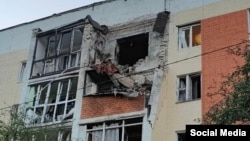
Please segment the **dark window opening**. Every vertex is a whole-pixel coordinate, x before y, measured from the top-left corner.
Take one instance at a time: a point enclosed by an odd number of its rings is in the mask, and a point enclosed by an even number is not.
[[[201,98],[201,84],[200,75],[194,75],[196,76],[191,76],[191,79],[192,83],[191,81],[192,87],[192,99],[196,99]]]
[[[142,34],[129,37],[124,38],[117,40],[118,46],[119,46],[118,63],[121,65],[127,65],[131,66],[135,64],[139,59],[145,59],[145,58],[148,54],[148,33],[144,34]]]
[[[177,134],[178,140],[179,141],[186,141],[186,137],[185,133],[179,133]]]
[[[125,138],[126,136],[125,140],[130,141],[141,141],[142,126],[127,126],[129,127],[125,127]]]

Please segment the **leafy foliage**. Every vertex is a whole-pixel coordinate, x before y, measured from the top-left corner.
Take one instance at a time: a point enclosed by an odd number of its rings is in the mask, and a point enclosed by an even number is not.
[[[25,113],[23,110],[19,110],[18,112],[17,108],[12,109],[8,111],[8,114],[5,114],[7,118],[9,115],[10,119],[8,122],[1,121],[0,119],[0,141],[56,141],[58,137],[58,135],[60,128],[54,125],[53,126],[53,127],[46,125],[48,126],[39,126],[35,124],[31,125],[27,125],[25,122]]]
[[[249,124],[250,122],[250,53],[249,46],[247,46],[247,47],[243,49],[238,47],[239,48],[230,49],[230,53],[244,58],[245,63],[241,66],[238,66],[235,71],[230,74],[227,76],[225,81],[221,83],[219,90],[214,93],[211,93],[208,95],[212,97],[219,94],[222,98],[223,99],[211,107],[204,117],[204,120],[206,124],[224,124],[228,125],[233,124]]]

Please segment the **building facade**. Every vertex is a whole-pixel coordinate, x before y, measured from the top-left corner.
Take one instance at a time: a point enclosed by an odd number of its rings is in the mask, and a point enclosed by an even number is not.
[[[26,123],[40,126],[55,125],[63,125],[62,129],[58,134],[57,140],[64,141],[68,140],[77,141],[159,141],[163,140],[182,141],[185,136],[185,124],[202,124],[202,117],[214,103],[218,101],[220,97],[211,100],[206,94],[213,91],[209,87],[217,88],[218,84],[223,81],[221,74],[225,75],[233,71],[235,66],[243,64],[243,59],[228,54],[225,48],[234,47],[245,47],[249,38],[249,13],[250,1],[244,0],[237,2],[233,0],[159,0],[155,1],[145,0],[140,1],[132,0],[107,0],[60,13],[47,17],[1,30],[0,35],[1,57],[1,71],[0,90],[3,94],[0,108],[4,109],[16,104],[28,110]],[[12,74],[18,74],[15,78]],[[113,13],[112,9],[116,9]]]
[[[165,74],[165,80],[163,83],[158,105],[157,114],[152,136],[152,140],[158,141],[162,140],[183,141],[185,136],[185,126],[188,124],[204,124],[203,117],[212,105],[218,102],[222,98],[219,96],[210,97],[209,94],[216,92],[219,88],[221,83],[226,80],[225,76],[234,71],[236,67],[242,65],[244,62],[243,58],[229,53],[229,50],[239,48],[244,49],[248,43],[249,37],[249,10],[250,2],[245,0],[237,2],[232,0],[222,1],[215,1],[209,4],[205,4],[204,1],[199,1],[203,3],[197,7],[189,8],[185,10],[176,12],[172,12],[175,7],[179,6],[174,3],[170,4],[170,15],[169,34],[168,57],[168,68]],[[193,6],[198,3],[188,1],[190,2],[186,6]]]
[[[27,109],[26,124],[34,124],[38,126],[62,125],[61,130],[58,134],[58,140],[87,140],[91,141],[104,140],[151,140],[152,125],[156,111],[156,103],[158,99],[166,59],[168,40],[167,28],[169,12],[164,11],[164,7],[160,1],[156,5],[152,6],[153,2],[149,1],[145,1],[145,5],[137,1],[115,1],[111,0],[98,3],[57,14],[41,19],[1,30],[2,43],[3,48],[13,47],[13,51],[17,45],[26,52],[24,59],[26,64],[21,85],[18,106]],[[117,7],[123,5],[117,12],[111,13],[110,8]],[[11,33],[16,36],[7,36]],[[133,12],[131,10],[138,9]]]

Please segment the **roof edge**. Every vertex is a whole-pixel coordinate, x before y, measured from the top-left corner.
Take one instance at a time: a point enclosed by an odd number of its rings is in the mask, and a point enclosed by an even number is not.
[[[103,1],[97,2],[87,5],[76,8],[69,10],[57,13],[51,14],[53,15],[48,16],[38,19],[27,22],[26,22],[12,26],[2,29],[0,29],[0,32],[14,28],[29,24],[44,20],[54,17],[61,16],[63,14],[65,14],[78,11],[84,9],[90,8],[93,7],[107,3],[114,1],[118,1],[116,0],[105,0]]]

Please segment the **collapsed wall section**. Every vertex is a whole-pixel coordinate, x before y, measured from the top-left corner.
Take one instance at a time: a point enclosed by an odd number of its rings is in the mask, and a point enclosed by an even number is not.
[[[109,27],[109,32],[104,35],[87,25],[85,27],[83,41],[90,50],[84,54],[88,56],[85,66],[84,94],[82,105],[82,109],[81,118],[85,119],[112,115],[143,111],[148,108],[150,109],[156,105],[157,105],[157,98],[159,93],[162,75],[163,75],[162,71],[165,69],[164,64],[166,62],[168,29],[166,27],[168,19],[168,12],[163,12],[156,17],[144,19],[140,21],[135,21]],[[161,76],[155,79],[160,74]]]

